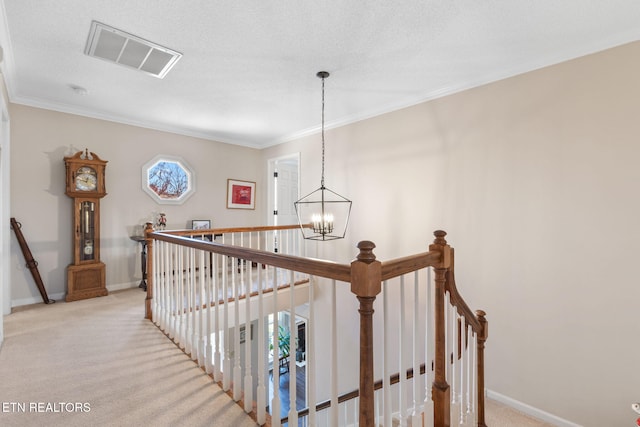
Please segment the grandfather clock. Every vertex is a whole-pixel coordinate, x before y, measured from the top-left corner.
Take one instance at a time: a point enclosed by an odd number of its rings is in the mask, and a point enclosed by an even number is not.
[[[64,158],[66,171],[66,195],[73,199],[73,263],[67,267],[67,291],[66,302],[108,295],[105,278],[105,264],[100,261],[100,199],[106,195],[105,184],[105,169],[107,161],[101,160],[96,154],[85,149],[72,156]]]

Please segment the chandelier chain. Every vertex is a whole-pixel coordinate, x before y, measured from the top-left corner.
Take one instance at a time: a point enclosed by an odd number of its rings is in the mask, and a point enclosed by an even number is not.
[[[321,130],[322,152],[322,158],[321,183],[321,187],[324,188],[324,180],[325,172],[324,174],[325,166],[325,137],[324,133],[325,123],[325,78],[326,77],[322,76],[322,99]]]

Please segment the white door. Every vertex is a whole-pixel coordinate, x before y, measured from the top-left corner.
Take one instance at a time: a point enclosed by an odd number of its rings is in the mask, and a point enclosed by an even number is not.
[[[298,223],[294,205],[295,201],[299,199],[299,154],[271,160],[269,165],[270,183],[269,187],[270,213],[269,224],[274,225],[294,225]]]

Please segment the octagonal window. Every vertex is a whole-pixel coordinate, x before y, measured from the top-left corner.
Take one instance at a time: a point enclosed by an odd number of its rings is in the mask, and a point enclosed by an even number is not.
[[[195,176],[192,170],[189,166],[182,158],[164,155],[159,155],[144,165],[142,169],[142,186],[144,191],[160,204],[181,204],[195,192]]]

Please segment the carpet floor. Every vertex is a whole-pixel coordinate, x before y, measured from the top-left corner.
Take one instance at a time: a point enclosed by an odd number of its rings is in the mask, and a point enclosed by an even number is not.
[[[108,296],[69,303],[60,301],[49,305],[39,304],[18,309],[4,319],[5,340],[0,351],[0,426],[137,426],[142,425],[165,426],[256,426],[255,422],[207,375],[150,322],[143,318],[145,293],[137,288],[113,293]]]
[[[12,314],[4,317],[5,339],[0,351],[0,426],[137,426],[141,425],[164,426],[207,426],[232,427],[256,426],[255,422],[207,375],[154,325],[143,317],[145,293],[136,288],[112,293],[105,297],[67,303],[60,301],[50,305],[38,304],[16,308]],[[489,426],[547,427],[551,425],[527,416],[499,403],[487,400],[486,421]]]

